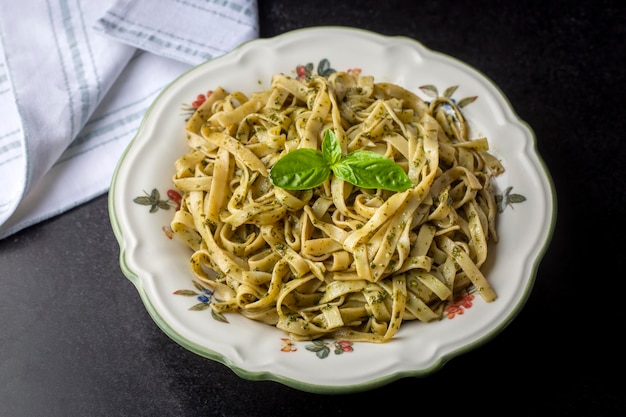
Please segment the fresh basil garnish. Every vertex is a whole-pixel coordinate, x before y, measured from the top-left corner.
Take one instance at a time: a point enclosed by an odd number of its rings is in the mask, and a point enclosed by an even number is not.
[[[401,167],[393,161],[382,155],[375,152],[364,150],[356,150],[344,156],[341,153],[341,147],[335,133],[328,129],[325,133],[321,152],[313,149],[305,148],[297,149],[288,153],[279,159],[272,168],[269,175],[271,183],[278,187],[289,190],[303,190],[313,188],[323,183],[328,177],[332,171],[335,176],[358,187],[372,189],[383,189],[393,191],[404,191],[414,185]]]

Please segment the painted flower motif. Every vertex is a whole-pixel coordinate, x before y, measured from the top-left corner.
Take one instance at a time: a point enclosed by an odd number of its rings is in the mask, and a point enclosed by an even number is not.
[[[445,309],[446,317],[449,319],[453,319],[455,316],[464,314],[465,309],[469,309],[473,306],[474,294],[466,293],[455,301],[447,305]]]
[[[172,240],[174,236],[174,233],[170,226],[164,226],[163,225],[162,230],[168,239]]]
[[[183,113],[186,117],[187,120],[206,100],[210,97],[214,90],[209,90],[205,93],[201,93],[196,96],[195,100],[192,101],[191,104],[184,104],[182,107]]]
[[[335,349],[337,354],[345,352],[352,352],[353,350],[353,343],[350,341],[344,340],[340,340],[335,343]],[[338,348],[342,352],[337,352]]]
[[[195,101],[192,102],[192,107],[196,109],[200,107],[206,100],[207,99],[207,95],[203,94],[198,94]]]
[[[182,196],[178,191],[173,189],[169,189],[168,191],[167,189],[167,195],[169,199],[170,200],[175,203],[175,206],[176,210],[180,210],[181,200],[182,202]]]
[[[297,348],[295,344],[291,339],[287,338],[281,338],[282,345],[281,350],[283,352],[293,352],[297,351]]]
[[[296,72],[297,78],[298,80],[302,80],[306,78],[309,74],[310,76],[310,70],[307,70],[307,67],[303,65],[298,65],[296,68]]]

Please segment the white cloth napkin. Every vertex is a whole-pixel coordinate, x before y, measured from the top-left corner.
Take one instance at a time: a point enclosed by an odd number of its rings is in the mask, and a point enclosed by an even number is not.
[[[17,2],[0,2],[0,239],[85,202],[107,191],[119,158],[134,135],[147,108],[165,86],[192,66],[226,53],[238,45],[259,35],[256,0],[111,0],[107,1],[77,0],[21,0]]]

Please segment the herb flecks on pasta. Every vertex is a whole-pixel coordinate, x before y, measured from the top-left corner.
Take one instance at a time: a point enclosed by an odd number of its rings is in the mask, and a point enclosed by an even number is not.
[[[190,262],[193,275],[215,294],[211,307],[217,313],[235,312],[283,330],[294,340],[311,340],[326,337],[381,343],[392,339],[404,321],[428,322],[442,317],[446,304],[464,292],[475,291],[488,303],[496,299],[496,293],[480,269],[488,256],[488,243],[497,242],[496,223],[497,208],[491,179],[504,170],[499,160],[489,153],[487,138],[470,138],[469,128],[458,104],[444,96],[427,102],[398,85],[375,82],[374,77],[336,71],[327,77],[314,76],[301,81],[282,74],[273,75],[270,89],[248,95],[217,88],[185,123],[189,151],[175,162],[174,185],[184,197],[171,223],[172,230],[191,249]],[[398,165],[410,182],[394,190],[362,187],[358,179],[349,182],[328,168],[347,156],[364,151],[375,153]],[[311,149],[299,155],[315,155],[324,171],[309,187],[287,189],[274,185],[271,179],[273,167],[286,155],[300,149]],[[288,180],[306,182],[307,171],[290,169],[287,174],[303,177]],[[331,131],[334,142],[323,148],[324,139]]]

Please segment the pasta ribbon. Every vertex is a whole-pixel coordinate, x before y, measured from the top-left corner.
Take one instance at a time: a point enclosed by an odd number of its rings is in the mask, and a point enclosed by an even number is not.
[[[471,140],[469,127],[461,110],[451,98],[439,97],[428,103],[407,89],[391,83],[376,83],[372,76],[337,71],[326,78],[316,75],[305,81],[275,73],[269,89],[248,95],[218,87],[185,123],[188,152],[176,159],[173,184],[184,196],[171,222],[172,231],[190,250],[190,268],[194,277],[213,292],[211,307],[218,313],[235,312],[285,331],[293,340],[309,340],[326,337],[377,343],[390,341],[406,321],[428,322],[442,318],[445,305],[465,291],[475,291],[488,303],[498,296],[481,269],[488,259],[490,244],[498,241],[496,228],[497,212],[492,178],[505,171],[500,161],[489,152],[489,141],[483,136]],[[311,148],[320,151],[326,129],[334,130],[343,156],[358,149],[376,152],[397,163],[407,174],[414,186],[402,192],[360,188],[332,175],[320,185],[308,190],[291,191],[273,186],[268,174],[278,159],[297,148]]]

